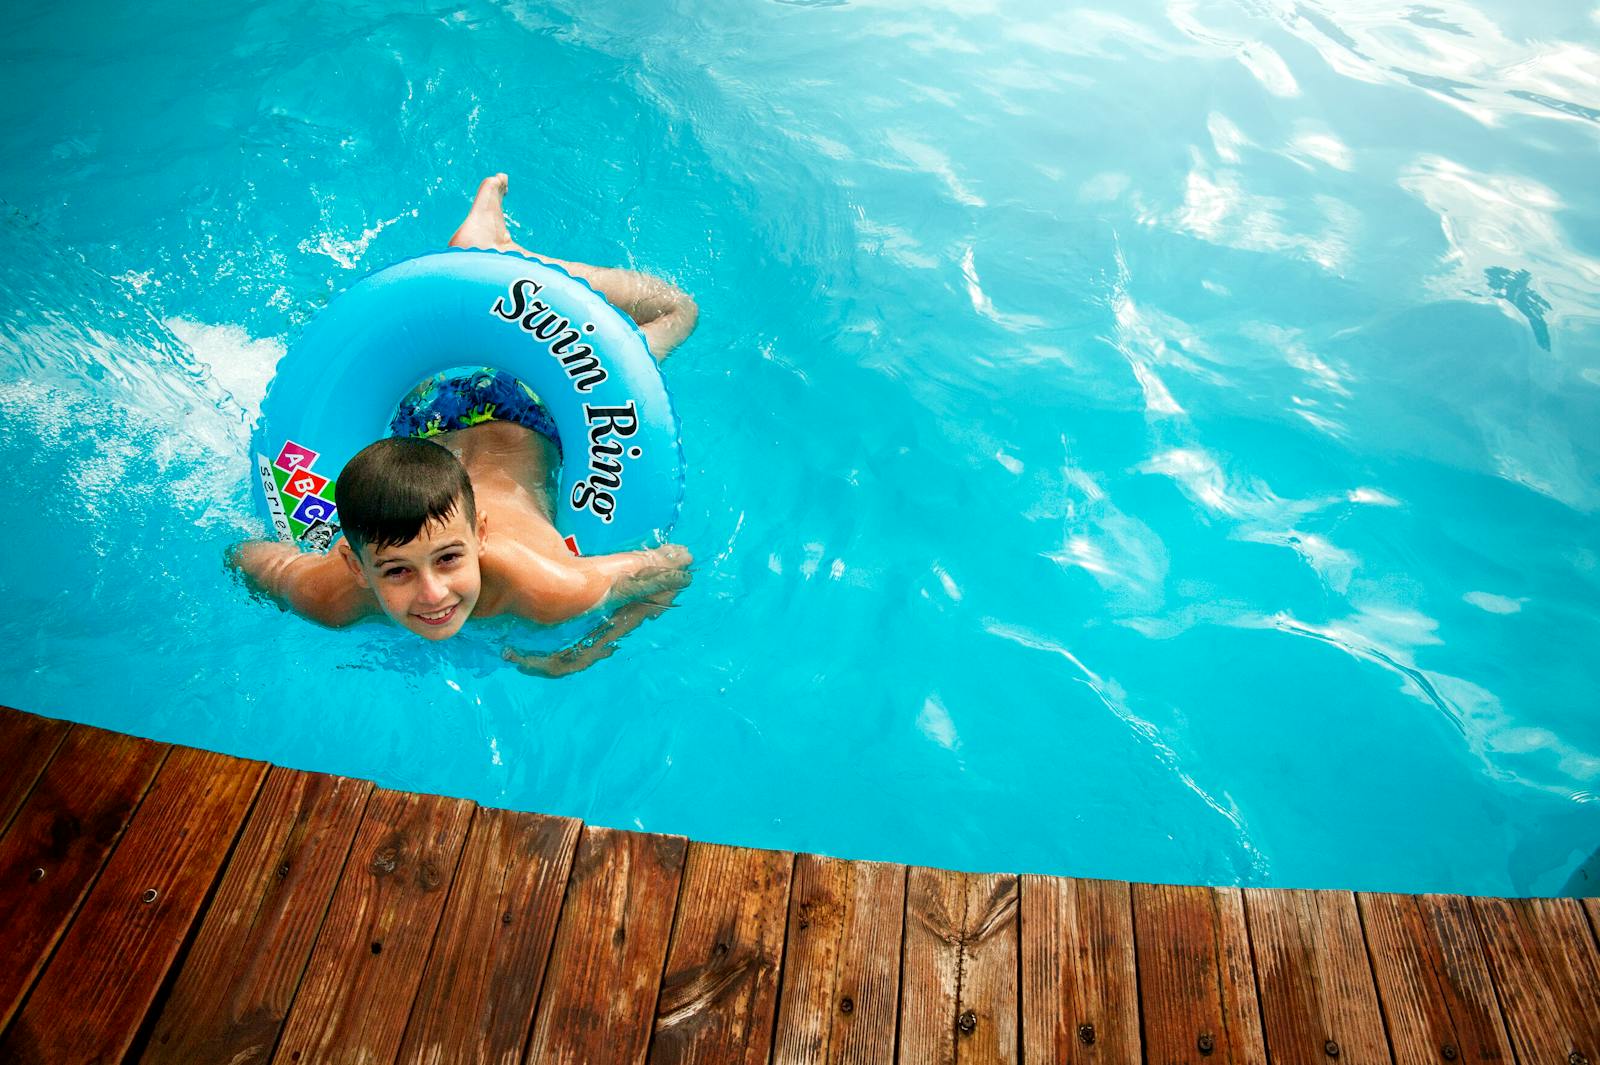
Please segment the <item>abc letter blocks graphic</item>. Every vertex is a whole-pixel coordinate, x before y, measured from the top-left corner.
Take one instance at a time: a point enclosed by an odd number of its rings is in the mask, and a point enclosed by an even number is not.
[[[331,544],[333,536],[337,531],[335,492],[334,482],[312,470],[319,453],[289,440],[285,444],[272,464],[272,476],[294,538],[324,549]]]

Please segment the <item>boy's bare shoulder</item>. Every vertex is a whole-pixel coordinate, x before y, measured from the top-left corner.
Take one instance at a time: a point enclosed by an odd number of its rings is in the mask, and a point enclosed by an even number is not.
[[[289,544],[266,541],[250,541],[236,546],[230,554],[230,563],[240,571],[253,589],[268,596],[280,605],[321,624],[333,627],[347,626],[377,613],[377,606],[370,592],[359,583],[336,550],[324,555],[304,553]]]
[[[498,537],[493,548],[482,555],[480,561],[486,591],[493,595],[494,611],[549,625],[565,622],[599,606],[609,590],[608,582],[583,560],[570,557],[563,544],[561,551],[566,557],[554,557],[530,544]]]

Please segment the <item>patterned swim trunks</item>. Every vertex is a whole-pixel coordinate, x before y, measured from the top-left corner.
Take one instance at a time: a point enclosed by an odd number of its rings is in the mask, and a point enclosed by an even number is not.
[[[390,436],[427,438],[493,421],[514,422],[543,435],[560,445],[553,419],[535,392],[508,372],[488,367],[463,371],[447,371],[425,379],[410,391],[400,402],[390,425]]]

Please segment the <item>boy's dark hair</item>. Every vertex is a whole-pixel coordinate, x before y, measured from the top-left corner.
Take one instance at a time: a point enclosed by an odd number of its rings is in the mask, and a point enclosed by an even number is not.
[[[397,546],[416,538],[428,525],[446,522],[460,505],[469,526],[476,523],[474,495],[465,468],[449,450],[428,440],[411,438],[385,438],[366,447],[347,463],[336,481],[338,515],[345,538],[357,554],[368,545],[378,548]]]

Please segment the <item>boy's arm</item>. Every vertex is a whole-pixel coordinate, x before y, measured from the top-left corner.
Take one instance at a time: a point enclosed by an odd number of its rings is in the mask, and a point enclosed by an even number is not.
[[[638,599],[620,608],[572,647],[546,655],[519,652],[508,646],[503,651],[503,658],[517,664],[519,671],[528,675],[550,678],[560,678],[582,670],[614,653],[617,642],[644,622],[658,616],[671,606],[680,589],[673,589],[647,598]]]
[[[269,541],[246,541],[231,548],[227,554],[227,563],[243,576],[250,590],[266,595],[279,605],[321,624],[333,627],[347,626],[373,613],[375,605],[369,592],[358,584],[344,560],[334,551],[324,555],[303,553],[292,545]]]
[[[558,563],[530,549],[516,554],[497,548],[498,564],[515,591],[514,614],[547,625],[560,624],[596,610],[608,610],[648,596],[683,588],[692,580],[687,569],[693,557],[684,547],[668,544],[654,549],[566,559]]]
[[[698,316],[698,307],[689,295],[668,282],[643,273],[616,268],[599,267],[561,260],[530,252],[535,259],[559,266],[575,276],[585,279],[614,305],[631,317],[645,335],[650,351],[660,362],[694,330]]]

